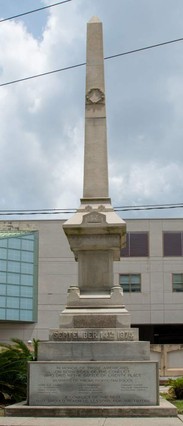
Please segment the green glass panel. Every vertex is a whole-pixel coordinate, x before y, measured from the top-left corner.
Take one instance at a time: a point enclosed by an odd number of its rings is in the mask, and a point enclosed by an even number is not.
[[[12,261],[8,261],[8,266],[7,264],[8,272],[15,272],[19,273],[20,271],[20,262]]]
[[[0,296],[2,296],[6,295],[6,285],[5,284],[1,284],[0,282]]]
[[[6,319],[9,320],[19,320],[19,310],[11,309],[7,309],[6,312]]]
[[[33,234],[22,232],[17,232],[8,233],[10,232],[2,233],[0,231],[0,319],[15,321],[33,321],[35,314],[35,308],[38,301],[33,298],[37,298],[37,294],[36,289],[37,285],[37,237],[36,233],[31,233]]]
[[[0,259],[6,259],[7,257],[7,249],[5,248],[0,248]]]
[[[0,271],[6,271],[6,261],[2,260],[0,260]]]
[[[17,297],[7,297],[7,307],[9,308],[13,308],[14,310],[14,308],[18,309],[19,307],[19,298]]]
[[[9,238],[8,241],[8,246],[9,248],[20,249],[21,247],[21,240],[18,238]]]
[[[20,291],[20,290],[19,286],[15,285],[7,285],[7,296],[17,296],[18,298]]]
[[[29,263],[21,263],[21,273],[24,274],[33,274],[34,270],[34,265]]]
[[[33,275],[23,274],[21,274],[21,285],[32,286],[33,286]]]
[[[30,311],[33,307],[33,302],[31,298],[21,298],[20,301],[20,309],[30,309]]]
[[[6,283],[6,272],[0,272],[0,283]]]
[[[28,240],[22,240],[22,250],[24,250],[33,251],[34,249],[34,241]]]
[[[16,250],[10,249],[8,251],[8,259],[11,260],[15,260],[20,261],[20,254],[21,254],[20,250]]]
[[[5,320],[6,318],[6,310],[2,308],[0,308],[0,318],[1,320]]]
[[[0,247],[7,247],[7,243],[8,243],[7,239],[1,239],[0,237]],[[0,234],[1,236],[1,232]]]
[[[20,275],[17,273],[8,273],[7,276],[7,282],[8,284],[12,284],[16,285],[17,283],[17,286],[20,282]]]
[[[34,253],[32,252],[26,251],[22,251],[21,254],[21,260],[25,262],[28,262],[33,263],[34,259]]]
[[[33,297],[33,288],[31,287],[26,286],[22,286],[20,289],[20,295],[23,297]]]
[[[6,297],[4,296],[0,296],[0,307],[6,307]]]
[[[33,315],[32,310],[28,311],[30,310],[21,310],[20,313],[20,320],[25,321],[33,321]]]

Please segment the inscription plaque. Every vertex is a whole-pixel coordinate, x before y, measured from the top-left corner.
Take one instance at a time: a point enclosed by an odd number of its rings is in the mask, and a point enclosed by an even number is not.
[[[49,339],[53,341],[134,341],[138,341],[138,329],[134,329],[130,328],[126,329],[94,329],[56,329],[50,330]]]
[[[137,406],[158,405],[158,363],[153,361],[143,362],[59,362],[50,362],[38,361],[29,363],[29,405],[34,406],[95,406]]]

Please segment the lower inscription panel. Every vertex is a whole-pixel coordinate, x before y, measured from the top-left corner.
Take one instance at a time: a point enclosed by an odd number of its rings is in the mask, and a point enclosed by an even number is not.
[[[29,389],[28,404],[32,406],[137,406],[158,405],[159,402],[158,397],[158,363],[151,361],[133,362],[54,362],[37,361],[29,363]]]

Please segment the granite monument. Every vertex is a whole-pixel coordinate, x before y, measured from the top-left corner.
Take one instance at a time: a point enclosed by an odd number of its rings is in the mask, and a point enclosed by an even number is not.
[[[122,288],[113,282],[113,262],[120,260],[120,249],[125,245],[126,224],[115,212],[111,204],[108,189],[108,169],[106,123],[103,43],[102,24],[97,17],[93,17],[87,25],[87,54],[86,77],[84,177],[83,194],[80,206],[75,213],[63,226],[72,251],[78,264],[78,285],[68,288],[67,304],[60,316],[60,323],[58,328],[50,331],[49,341],[40,342],[38,357],[38,362],[29,362],[28,404],[7,410],[7,414],[14,415],[16,410],[19,415],[62,416],[121,416],[176,415],[170,406],[160,410],[158,383],[158,363],[150,360],[150,343],[139,341],[137,329],[131,327],[130,315],[124,305]]]

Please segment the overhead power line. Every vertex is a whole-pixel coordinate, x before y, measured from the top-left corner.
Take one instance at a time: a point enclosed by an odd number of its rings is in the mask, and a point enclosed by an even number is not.
[[[10,20],[14,19],[30,14],[44,10],[52,7],[57,6],[71,1],[73,0],[65,0],[63,1],[62,1],[46,6],[32,10],[26,12],[20,13],[16,15],[10,17],[4,18],[0,20],[0,23]]]
[[[37,78],[56,73],[63,71],[65,71],[74,68],[80,67],[86,65],[86,63],[81,63],[76,65],[68,66],[63,68],[57,69],[50,71],[34,75],[11,81],[3,83],[0,84],[0,87],[9,85],[17,83],[28,80]]]
[[[182,41],[183,41],[183,37],[181,38],[175,39],[163,42],[162,42],[147,46],[141,48],[135,49],[128,51],[113,55],[105,57],[106,61],[108,59],[115,58],[120,56],[124,56],[129,54],[138,53],[138,52],[147,50],[163,46],[170,44],[176,43]]]
[[[65,209],[36,209],[10,210],[0,210],[0,216],[8,216],[39,215],[48,215],[69,214],[73,214],[78,210],[75,208],[69,208]],[[122,206],[114,207],[114,211],[118,212],[131,211],[142,211],[155,210],[176,209],[183,208],[183,203],[178,203],[174,204],[170,203],[171,204],[158,204],[148,205],[126,206]]]
[[[52,74],[68,70],[80,67],[86,65],[86,61],[81,63],[77,64],[57,69],[29,76],[14,80],[8,81],[9,82],[0,83],[0,87],[6,86],[36,78],[41,77]],[[181,38],[175,39],[164,42],[159,43],[143,47],[136,49],[131,50],[108,56],[104,58],[106,60],[116,58],[118,57],[136,53],[147,50],[171,44],[178,42],[183,41],[183,37]]]
[[[139,211],[144,210],[142,211],[153,210],[157,210],[174,209],[183,208],[183,203],[178,203],[180,204],[172,204],[154,205],[144,205],[134,206],[130,206],[114,207],[114,209],[116,212],[127,211]]]

